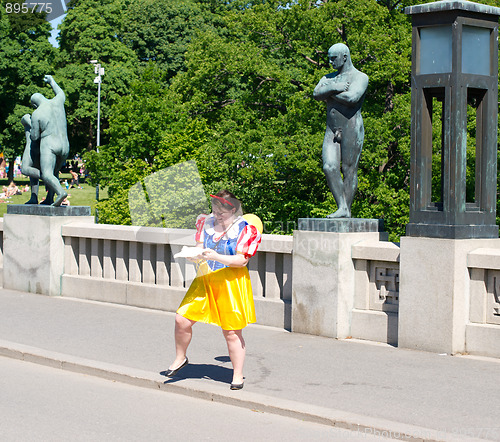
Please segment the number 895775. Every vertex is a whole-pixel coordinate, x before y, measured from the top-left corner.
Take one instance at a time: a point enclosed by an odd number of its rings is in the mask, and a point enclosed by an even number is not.
[[[22,4],[18,3],[5,3],[5,10],[8,15],[12,13],[16,14],[23,13],[46,12],[49,15],[52,11],[52,3],[34,2],[27,2]]]

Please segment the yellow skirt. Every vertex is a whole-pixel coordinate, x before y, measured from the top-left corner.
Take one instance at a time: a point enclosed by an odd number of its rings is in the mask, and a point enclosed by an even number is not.
[[[248,270],[245,266],[241,268],[229,267],[214,271],[209,271],[206,262],[199,266],[196,278],[194,279],[176,313],[190,320],[213,324],[221,327],[225,330],[239,330],[256,321],[252,289]]]

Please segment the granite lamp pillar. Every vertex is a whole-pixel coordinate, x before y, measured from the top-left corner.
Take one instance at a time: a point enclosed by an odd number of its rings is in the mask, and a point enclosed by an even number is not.
[[[453,354],[467,351],[467,326],[470,321],[471,300],[470,293],[471,278],[468,267],[468,256],[475,248],[500,248],[495,216],[497,183],[498,25],[500,9],[467,1],[443,0],[406,8],[405,12],[412,15],[413,33],[412,87],[412,126],[410,192],[410,221],[400,244],[400,281],[398,323],[398,347]],[[475,160],[475,172],[467,187],[468,154],[471,162]]]
[[[500,9],[467,1],[450,1],[445,0],[406,8],[405,12],[412,16],[413,36],[412,59],[412,126],[410,200],[410,221],[406,229],[407,236],[460,239],[473,238],[498,238],[498,227],[496,223],[498,92],[498,18]],[[467,108],[475,111],[475,188],[466,193],[467,147]]]

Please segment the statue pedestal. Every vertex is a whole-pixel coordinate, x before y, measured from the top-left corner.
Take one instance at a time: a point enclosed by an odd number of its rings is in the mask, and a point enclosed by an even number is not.
[[[354,302],[354,285],[355,269],[351,254],[352,245],[364,240],[387,240],[388,234],[382,231],[383,227],[382,220],[345,218],[337,219],[299,219],[298,230],[294,232],[293,258],[292,307],[292,331],[297,332],[344,339],[350,335],[351,315]]]
[[[59,297],[61,286],[61,277],[64,271],[64,241],[62,235],[62,226],[75,221],[93,223],[95,218],[90,215],[90,207],[78,206],[58,207],[35,205],[13,205],[8,207],[7,213],[4,217],[3,227],[4,231],[4,265],[3,284],[4,288]]]
[[[298,231],[311,231],[337,233],[364,233],[383,232],[384,227],[382,219],[347,218],[300,218],[298,221]]]

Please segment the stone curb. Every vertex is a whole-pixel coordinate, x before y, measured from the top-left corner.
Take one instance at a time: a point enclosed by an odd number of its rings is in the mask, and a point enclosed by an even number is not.
[[[422,442],[466,441],[471,442],[484,440],[417,426],[317,406],[245,391],[225,391],[218,385],[191,379],[183,379],[180,385],[157,373],[87,359],[46,350],[21,344],[0,340],[0,356],[21,360],[46,366],[101,378],[140,387],[150,388],[191,397],[287,417],[353,431],[358,433],[385,437],[389,439]]]

